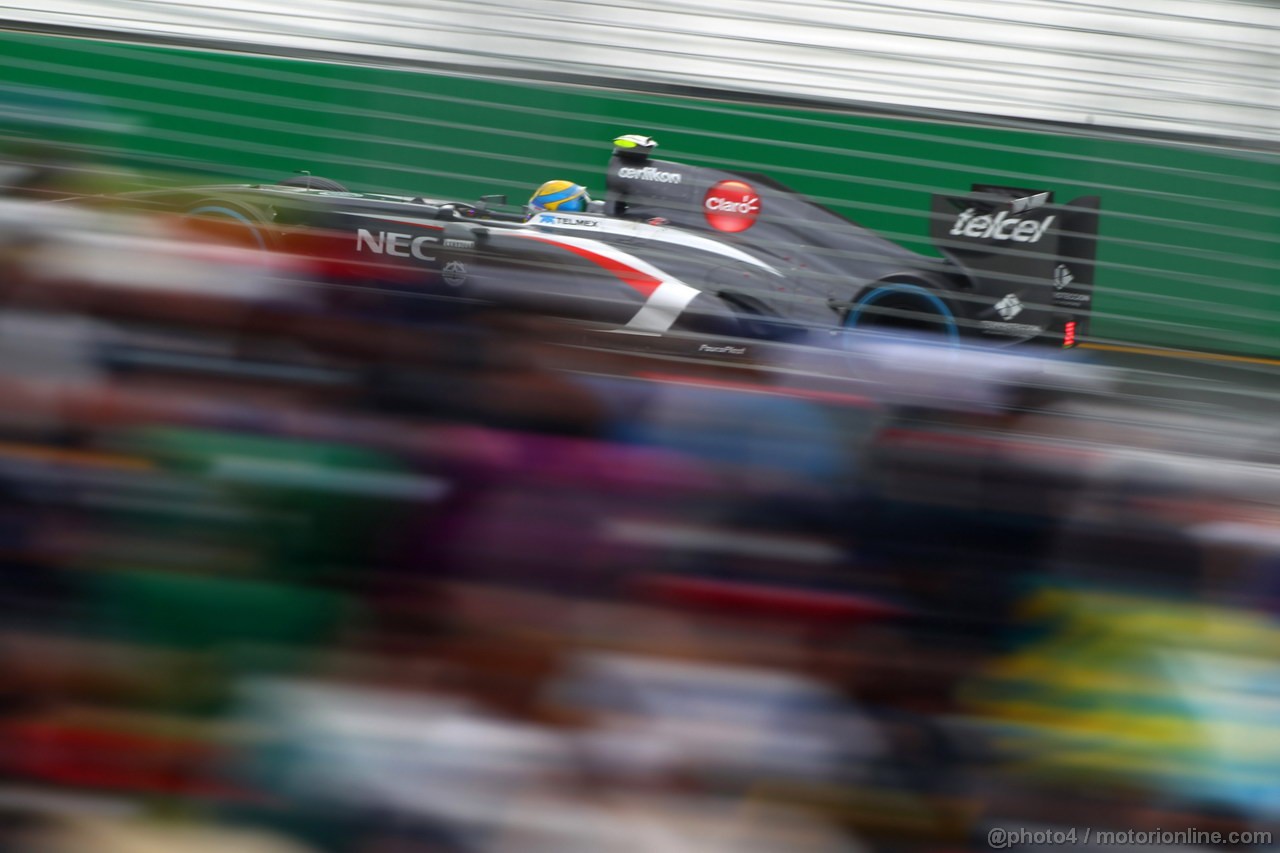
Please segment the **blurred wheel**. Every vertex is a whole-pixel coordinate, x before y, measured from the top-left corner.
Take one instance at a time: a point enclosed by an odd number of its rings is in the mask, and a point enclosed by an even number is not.
[[[197,203],[187,210],[185,215],[196,230],[234,245],[266,251],[270,247],[262,214],[250,208],[219,200],[205,200]]]
[[[848,310],[842,326],[848,331],[861,330],[912,335],[940,335],[950,343],[959,343],[959,328],[956,311],[945,297],[937,290],[919,283],[903,281],[887,281],[874,284],[861,295]]]

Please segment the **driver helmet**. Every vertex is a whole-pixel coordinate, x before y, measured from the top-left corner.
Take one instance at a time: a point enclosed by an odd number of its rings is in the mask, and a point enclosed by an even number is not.
[[[591,200],[584,186],[565,180],[552,180],[544,183],[535,191],[528,203],[529,215],[542,211],[581,212],[586,210]]]

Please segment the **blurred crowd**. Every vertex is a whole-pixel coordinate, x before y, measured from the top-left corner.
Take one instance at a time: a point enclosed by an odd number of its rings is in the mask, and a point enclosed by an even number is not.
[[[763,365],[681,364],[583,348],[561,323],[464,304],[353,312],[351,287],[304,263],[210,242],[184,223],[12,198],[0,202],[0,850],[20,851],[422,853],[985,850],[992,827],[1270,832],[1280,814],[1280,447],[1272,422],[1147,408],[1113,393],[1109,373],[1074,359],[867,340],[840,354],[845,376],[816,377]]]

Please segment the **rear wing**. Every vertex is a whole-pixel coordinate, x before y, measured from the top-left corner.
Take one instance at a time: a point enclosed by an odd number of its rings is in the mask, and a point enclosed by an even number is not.
[[[1087,332],[1093,297],[1100,204],[1099,196],[1083,196],[1064,204],[1055,203],[1052,191],[982,184],[974,184],[968,194],[960,196],[940,194],[932,196],[930,236],[934,244],[943,255],[966,272],[979,293],[995,298],[1015,293],[1028,307],[1033,305],[1047,314],[1048,331],[1061,337],[1068,347]]]

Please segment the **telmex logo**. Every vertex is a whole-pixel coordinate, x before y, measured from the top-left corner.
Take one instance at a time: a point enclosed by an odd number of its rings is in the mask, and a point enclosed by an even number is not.
[[[1016,242],[1034,243],[1039,241],[1055,219],[1052,215],[1039,222],[1031,219],[1021,219],[1010,216],[1010,211],[1002,211],[994,216],[988,215],[977,215],[975,208],[968,208],[960,213],[949,233],[979,239],[1010,240]]]
[[[662,171],[653,166],[637,167],[630,167],[624,166],[619,168],[618,176],[624,178],[663,183],[678,184],[682,182],[682,174],[677,172],[670,172]]]
[[[383,232],[373,232],[363,229],[357,229],[357,251],[366,251],[378,254],[386,254],[401,257],[412,257],[425,261],[435,261],[435,256],[424,254],[422,248],[423,244],[435,244],[439,239],[433,236],[414,236],[410,234]]]
[[[761,200],[750,185],[742,181],[726,180],[718,183],[707,192],[704,201],[704,214],[712,227],[718,230],[731,233],[744,231],[754,224],[761,211]]]
[[[599,227],[599,220],[588,217],[579,217],[559,216],[551,214],[542,214],[538,221],[541,224],[548,224],[566,226],[591,227]]]

